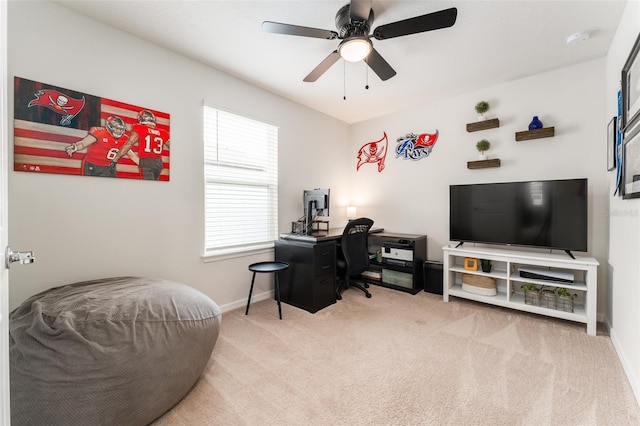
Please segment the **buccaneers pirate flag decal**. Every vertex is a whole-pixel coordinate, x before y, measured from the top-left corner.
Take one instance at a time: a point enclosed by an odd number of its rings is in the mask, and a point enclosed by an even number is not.
[[[370,163],[377,164],[378,172],[382,172],[385,166],[384,164],[387,152],[388,140],[386,132],[384,132],[383,137],[377,141],[364,144],[359,150],[357,155],[358,161],[356,169],[357,171],[364,163]]]

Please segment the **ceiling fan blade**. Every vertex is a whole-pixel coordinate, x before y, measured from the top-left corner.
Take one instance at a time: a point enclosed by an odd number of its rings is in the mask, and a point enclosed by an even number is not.
[[[356,21],[363,22],[368,20],[370,15],[372,4],[372,0],[351,0],[350,4],[349,15],[351,21]]]
[[[266,21],[262,22],[262,30],[266,32],[273,33],[308,37],[326,39],[336,39],[339,35],[334,31],[320,29],[288,24]]]
[[[400,21],[379,26],[373,31],[373,37],[379,40],[381,40],[418,33],[445,28],[453,26],[455,24],[457,16],[457,8],[450,8],[444,10]]]
[[[396,75],[396,72],[380,54],[374,49],[372,49],[365,61],[369,66],[378,76],[382,81],[388,80],[390,78]]]
[[[314,82],[322,75],[340,58],[340,54],[336,50],[331,53],[310,73],[302,80],[305,82]]]

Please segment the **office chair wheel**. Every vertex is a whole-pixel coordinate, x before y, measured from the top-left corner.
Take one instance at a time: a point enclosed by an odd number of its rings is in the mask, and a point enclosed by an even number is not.
[[[336,294],[336,299],[338,300],[342,300],[342,296],[338,294],[337,296]]]
[[[369,293],[366,293],[366,298],[370,298],[373,296]]]
[[[365,288],[369,288],[369,284],[365,283],[364,286]]]

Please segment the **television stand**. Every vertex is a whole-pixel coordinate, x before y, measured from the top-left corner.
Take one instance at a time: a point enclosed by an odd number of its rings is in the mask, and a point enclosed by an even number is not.
[[[595,258],[578,256],[571,259],[560,253],[545,253],[513,249],[486,247],[477,247],[465,248],[444,246],[443,251],[443,301],[448,302],[451,296],[542,315],[583,323],[587,325],[587,334],[596,335],[597,274],[598,262]],[[570,305],[571,309],[560,309],[562,304],[558,303],[555,309],[547,305],[531,303],[531,298],[526,297],[521,287],[526,284],[533,284],[539,289],[565,288],[572,294],[576,294]],[[462,281],[463,274],[479,277],[488,277],[495,280],[498,294],[491,296],[473,293],[463,290]],[[520,269],[545,267],[552,271],[571,271],[575,277],[574,282],[565,282],[554,280],[520,277]],[[464,266],[464,258],[488,259],[492,261],[492,271],[486,273],[481,270],[467,270]]]
[[[573,254],[572,254],[570,250],[565,250],[565,251],[571,258],[575,260],[576,259]]]

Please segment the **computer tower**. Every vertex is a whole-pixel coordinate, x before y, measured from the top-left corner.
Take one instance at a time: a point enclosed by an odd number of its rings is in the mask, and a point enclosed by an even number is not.
[[[424,263],[424,291],[432,293],[442,295],[443,293],[443,266],[442,262],[436,261],[426,260]]]

